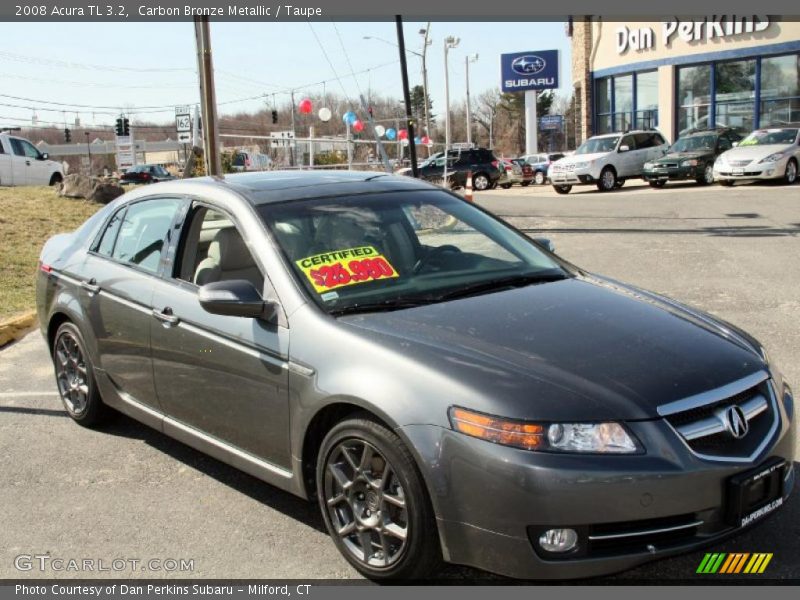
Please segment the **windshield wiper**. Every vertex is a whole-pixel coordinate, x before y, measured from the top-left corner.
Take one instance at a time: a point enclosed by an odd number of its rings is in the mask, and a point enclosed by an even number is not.
[[[334,316],[340,316],[348,314],[375,312],[385,312],[407,308],[411,308],[430,303],[438,299],[429,296],[422,296],[418,297],[407,297],[391,298],[375,302],[369,302],[357,303],[339,308],[334,308],[329,313]]]
[[[548,270],[536,273],[520,274],[487,280],[467,285],[443,294],[436,298],[440,301],[466,297],[483,293],[504,289],[562,280],[568,277],[563,271]]]

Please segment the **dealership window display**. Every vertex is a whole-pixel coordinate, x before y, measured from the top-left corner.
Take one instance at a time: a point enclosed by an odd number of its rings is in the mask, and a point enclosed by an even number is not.
[[[760,125],[787,123],[800,121],[800,54],[789,55],[765,58],[761,60],[760,111]]]
[[[597,79],[595,83],[596,103],[596,132],[602,134],[617,131],[624,131],[636,128],[656,128],[658,124],[658,80],[656,71],[647,71]]]

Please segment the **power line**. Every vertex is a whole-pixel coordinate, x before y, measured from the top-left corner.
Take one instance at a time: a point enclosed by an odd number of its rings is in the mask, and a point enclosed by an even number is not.
[[[46,66],[56,66],[60,68],[92,70],[98,70],[108,72],[125,72],[148,73],[163,72],[163,73],[186,72],[194,72],[195,68],[160,68],[150,67],[146,68],[118,66],[114,65],[102,65],[81,63],[27,56],[4,51],[0,51],[0,58],[20,62],[31,64],[36,64]]]
[[[308,24],[323,54],[331,69],[335,76],[335,80],[338,82],[347,101],[350,102],[350,99],[348,94],[341,79],[338,74],[334,66],[314,28],[311,22],[307,21]]]

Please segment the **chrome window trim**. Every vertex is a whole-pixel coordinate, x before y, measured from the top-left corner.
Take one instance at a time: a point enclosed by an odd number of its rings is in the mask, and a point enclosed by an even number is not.
[[[765,370],[759,370],[759,371],[724,386],[659,406],[657,409],[658,414],[663,417],[700,407],[729,398],[756,386],[770,378],[769,373]]]

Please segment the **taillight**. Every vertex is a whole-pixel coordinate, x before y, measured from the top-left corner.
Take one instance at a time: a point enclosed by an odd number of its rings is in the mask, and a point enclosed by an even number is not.
[[[150,174],[146,173],[142,173],[141,178],[146,180],[151,178]]]
[[[491,165],[496,168],[498,168],[499,164],[500,163],[496,160],[492,160],[494,161],[491,161]]]

